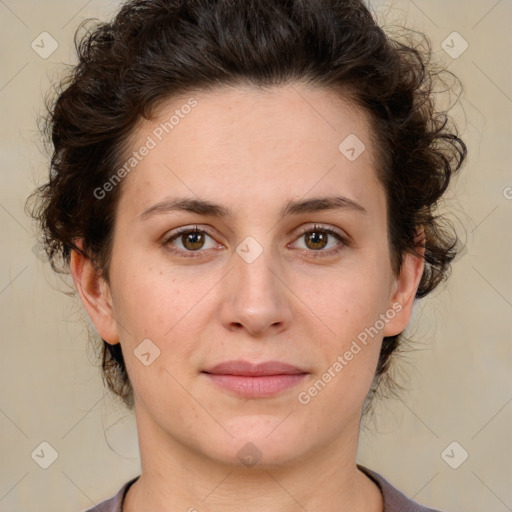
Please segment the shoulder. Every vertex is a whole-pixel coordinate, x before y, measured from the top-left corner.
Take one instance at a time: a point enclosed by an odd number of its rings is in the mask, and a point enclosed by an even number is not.
[[[441,511],[422,506],[407,497],[390,483],[381,475],[357,463],[358,468],[376,483],[382,492],[384,505],[384,512],[403,512],[405,509],[408,512],[439,512]],[[109,499],[104,501],[89,509],[85,512],[122,512],[122,504],[125,496],[129,488],[139,477],[135,477],[123,485],[115,495]]]
[[[129,488],[139,477],[139,475],[131,480],[125,483],[114,496],[100,503],[84,512],[122,512],[122,505],[126,494]]]
[[[382,476],[379,474],[357,463],[357,467],[377,484],[383,494],[384,512],[402,512],[406,510],[408,512],[440,512],[440,511],[423,506],[415,502],[410,499],[397,489]]]

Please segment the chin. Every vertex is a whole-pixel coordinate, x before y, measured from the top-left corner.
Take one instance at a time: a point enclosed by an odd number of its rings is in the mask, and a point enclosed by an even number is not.
[[[286,466],[297,462],[297,458],[303,454],[306,443],[305,437],[290,424],[286,425],[287,419],[283,422],[285,415],[280,419],[273,416],[249,416],[237,418],[237,422],[226,425],[226,429],[232,434],[233,438],[225,436],[223,440],[211,440],[208,444],[209,448],[216,446],[215,453],[211,454],[212,458],[226,465],[241,467],[267,469]]]

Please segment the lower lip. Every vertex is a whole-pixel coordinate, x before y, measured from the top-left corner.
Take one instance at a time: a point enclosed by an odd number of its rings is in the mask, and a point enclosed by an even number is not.
[[[297,385],[307,374],[289,374],[262,376],[249,376],[231,375],[211,374],[205,373],[216,385],[222,388],[244,397],[251,398],[256,398],[272,396]]]

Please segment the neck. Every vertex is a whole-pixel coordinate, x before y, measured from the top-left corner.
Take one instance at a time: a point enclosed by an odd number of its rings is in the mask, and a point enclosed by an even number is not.
[[[249,467],[224,463],[210,458],[203,453],[173,438],[139,416],[137,417],[142,475],[130,488],[125,499],[123,512],[139,512],[143,510],[158,510],[162,512],[174,512],[178,510],[190,512],[229,512],[242,509],[247,512],[303,512],[307,510],[322,510],[326,512],[383,512],[382,497],[377,485],[356,467],[358,427],[353,435],[341,437],[334,443],[300,455],[291,462],[260,465]]]

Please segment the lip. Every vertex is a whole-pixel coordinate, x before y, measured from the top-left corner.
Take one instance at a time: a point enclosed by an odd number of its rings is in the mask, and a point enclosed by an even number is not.
[[[251,376],[290,375],[306,373],[305,371],[293,365],[278,361],[268,361],[256,364],[243,360],[233,360],[220,363],[204,371],[205,373],[226,375]]]
[[[246,398],[261,398],[275,395],[298,384],[308,374],[304,370],[287,363],[276,361],[269,361],[257,364],[241,360],[223,362],[202,372],[216,385],[225,390]]]

